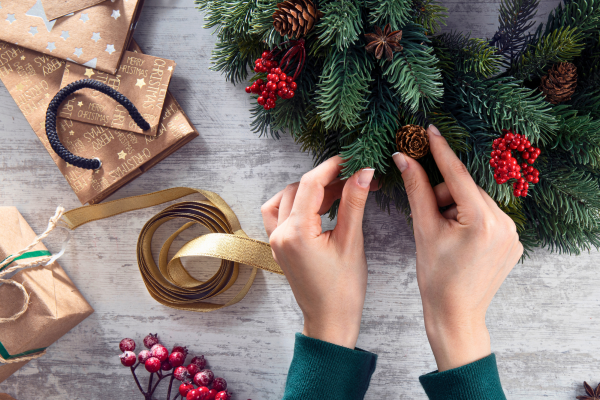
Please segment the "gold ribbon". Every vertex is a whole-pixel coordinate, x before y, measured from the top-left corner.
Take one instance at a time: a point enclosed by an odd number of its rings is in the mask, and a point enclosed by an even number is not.
[[[204,312],[216,310],[236,303],[245,297],[253,283],[258,268],[278,274],[284,274],[273,258],[270,244],[249,238],[241,228],[238,218],[222,198],[214,192],[183,187],[170,189],[74,209],[65,213],[63,219],[71,230],[89,222],[106,218],[130,211],[146,208],[181,198],[198,192],[206,197],[207,201],[187,201],[173,204],[157,214],[148,221],[141,230],[137,244],[137,256],[139,269],[150,295],[161,304],[177,309]],[[208,281],[202,282],[192,277],[183,266],[180,259],[192,256],[208,256],[222,259],[219,270]],[[152,255],[151,244],[154,233],[162,224],[176,218],[189,220],[168,238],[161,248],[157,265]],[[253,267],[250,278],[236,296],[225,304],[210,303],[205,301],[226,291],[236,282],[239,274],[239,262]],[[200,224],[208,228],[212,233],[200,236],[188,242],[168,261],[168,253],[171,245],[177,236],[195,224]]]

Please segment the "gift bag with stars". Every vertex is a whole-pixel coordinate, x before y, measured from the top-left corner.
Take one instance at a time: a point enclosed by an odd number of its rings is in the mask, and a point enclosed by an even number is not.
[[[98,0],[22,0],[0,1],[0,40],[14,44],[58,58],[112,74],[116,73],[122,57],[126,50],[142,7],[143,0],[115,0],[98,2]]]
[[[143,173],[196,137],[198,133],[171,93],[167,89],[175,64],[172,60],[144,55],[133,40],[115,74],[109,74],[93,68],[79,65],[5,42],[0,41],[0,78],[81,202],[93,204],[100,202],[124,185]],[[82,78],[98,80],[127,96],[150,124],[151,129],[142,132],[131,120],[127,112],[122,113],[110,97],[90,89],[84,89],[66,97],[57,115],[57,134],[63,145],[72,153],[85,158],[97,158],[101,160],[101,168],[94,170],[81,169],[67,163],[56,154],[50,145],[45,131],[45,118],[48,105],[60,88],[74,81]]]

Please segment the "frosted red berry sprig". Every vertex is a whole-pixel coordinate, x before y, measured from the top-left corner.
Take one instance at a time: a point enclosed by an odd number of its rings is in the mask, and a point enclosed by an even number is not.
[[[255,61],[255,72],[260,73],[268,72],[266,82],[259,78],[252,85],[245,88],[246,93],[260,94],[257,100],[258,104],[262,105],[266,111],[275,107],[277,98],[288,99],[294,97],[297,84],[292,76],[289,76],[281,70],[277,61],[272,59],[273,53],[265,50],[260,58]]]
[[[144,346],[148,349],[141,350],[136,357],[134,351],[137,345],[132,339],[126,338],[120,342],[119,347],[123,354],[119,355],[122,365],[129,367],[137,385],[145,400],[151,400],[158,385],[163,379],[170,377],[170,381],[167,394],[167,400],[171,400],[171,393],[174,380],[181,381],[178,391],[173,399],[198,400],[230,400],[231,396],[227,389],[227,383],[224,378],[215,377],[213,372],[205,367],[207,363],[203,355],[193,357],[188,365],[184,366],[188,353],[187,347],[175,346],[170,354],[165,346],[161,344],[157,334],[150,334],[143,339]],[[147,390],[143,389],[135,371],[142,363],[150,375]],[[158,381],[153,385],[153,379],[156,374]],[[172,373],[166,374],[162,372],[174,370]]]
[[[493,150],[491,153],[490,165],[494,170],[494,178],[498,184],[504,184],[513,178],[513,195],[516,197],[526,197],[529,189],[529,183],[535,184],[539,182],[539,171],[529,164],[533,164],[542,151],[532,146],[530,141],[523,135],[503,129],[503,136],[494,140],[492,146]],[[520,165],[518,161],[513,155],[513,151],[520,155],[523,161]]]

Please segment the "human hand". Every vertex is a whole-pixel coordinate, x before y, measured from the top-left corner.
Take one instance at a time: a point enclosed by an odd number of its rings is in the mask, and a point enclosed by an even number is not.
[[[300,182],[289,185],[262,206],[261,210],[266,231],[269,235],[274,257],[284,272],[304,316],[304,335],[353,349],[358,337],[367,284],[367,265],[364,250],[362,223],[364,208],[369,190],[377,190],[377,183],[372,181],[374,169],[363,169],[345,181],[338,178],[343,160],[339,156],[335,156],[304,175]],[[340,199],[336,228],[322,233],[321,217],[331,206],[336,199]]]
[[[400,153],[394,154],[393,158],[402,175],[411,207],[417,254],[417,279],[422,300],[426,332],[440,372],[468,364],[491,354],[490,338],[485,323],[486,311],[492,299],[509,273],[521,257],[523,250],[514,223],[481,188],[476,185],[463,163],[459,160],[435,127],[431,125],[427,130],[432,154],[446,182],[432,188],[425,172],[418,162]],[[452,205],[441,214],[438,208]]]

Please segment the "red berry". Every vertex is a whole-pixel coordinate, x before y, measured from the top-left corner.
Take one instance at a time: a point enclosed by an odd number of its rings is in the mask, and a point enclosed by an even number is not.
[[[213,384],[213,389],[217,390],[217,392],[223,391],[226,390],[227,386],[227,383],[224,378],[223,378],[218,377],[214,379]]]
[[[221,391],[220,393],[219,391],[215,397],[215,400],[230,400],[231,398],[230,394],[226,391]]]
[[[277,67],[279,65],[278,61],[274,60],[272,62],[272,66],[275,67]]]
[[[200,394],[199,393],[197,389],[193,389],[189,391],[188,392],[186,396],[186,400],[201,400]]]
[[[190,383],[182,383],[179,387],[179,392],[182,397],[186,396],[189,391],[194,389],[194,386]]]
[[[274,82],[279,82],[280,79],[279,76],[280,75],[274,74],[273,73],[271,81]]]
[[[256,80],[255,83],[260,86],[260,85],[264,84],[264,81],[263,80],[259,78],[259,79]]]
[[[290,82],[292,83],[287,82],[289,83],[289,88],[292,90],[296,90],[297,88],[297,83],[295,82]]]
[[[535,176],[534,176],[531,182],[535,184],[537,184],[539,181],[539,177]]]
[[[133,339],[126,338],[124,339],[122,339],[119,345],[120,350],[124,352],[129,351],[134,351],[136,346],[135,341],[131,340]]]
[[[168,351],[164,346],[160,345],[155,345],[151,350],[152,357],[156,357],[157,358],[162,362],[166,361],[168,359],[169,355]]]
[[[264,97],[263,96],[259,96],[257,99],[257,103],[261,105],[265,105],[266,103],[266,101]]]
[[[165,371],[169,371],[174,368],[173,367],[171,363],[167,360],[167,361],[162,362],[161,366],[161,370]]]
[[[533,181],[533,177],[534,179],[533,175],[527,175],[526,178],[527,181],[529,182]]]
[[[521,191],[517,189],[516,191],[515,189],[513,193],[515,197],[520,197],[521,195]]]
[[[132,366],[135,364],[136,360],[136,354],[131,351],[125,351],[124,353],[119,356],[121,361],[122,365],[127,366]]]
[[[159,339],[157,335],[158,334],[150,334],[146,336],[143,341],[145,347],[149,349],[150,349],[155,345],[159,343]]]
[[[280,68],[276,68],[273,70],[273,74],[274,73],[278,75],[282,73],[281,69]]]
[[[525,151],[521,153],[522,157],[522,158],[526,160],[530,158],[530,154],[526,151]]]
[[[151,357],[151,354],[149,350],[142,350],[138,355],[138,359],[140,363],[145,363],[147,359]]]
[[[262,58],[265,59],[269,59],[270,57],[270,52],[268,51],[264,51],[262,54]]]
[[[526,161],[530,164],[532,164],[536,161],[535,160],[534,158],[530,158]]]
[[[205,400],[215,400],[216,395],[218,392],[214,389],[210,389],[205,398]]]
[[[197,390],[199,392],[200,398],[202,400],[206,400],[206,398],[210,390],[209,391],[208,387],[202,386],[200,387],[198,387]]]
[[[287,76],[286,74],[282,72],[283,73],[279,74],[279,77],[281,81],[285,81],[287,80]]]
[[[172,349],[171,353],[179,352],[183,354],[185,356],[187,356],[188,352],[188,351],[187,347],[183,346],[176,346]]]
[[[293,77],[289,76],[287,76],[286,81],[291,84],[293,81],[294,83]]]
[[[535,169],[534,170],[532,174],[536,177],[540,176],[539,175],[539,170]]]
[[[263,90],[260,95],[260,96],[265,97],[265,98],[269,96],[269,92],[267,90]]]
[[[154,373],[160,370],[161,366],[161,363],[159,359],[155,357],[150,357],[145,363],[145,367],[148,372]]]
[[[263,62],[262,58],[259,58],[255,60],[255,64],[260,63],[261,63]]]
[[[180,366],[175,368],[174,375],[175,379],[176,379],[183,382],[189,381],[190,375],[187,368],[183,366]]]
[[[247,86],[245,89],[246,93],[251,93],[251,89],[250,86]],[[258,72],[257,70],[256,72]]]
[[[187,369],[191,377],[193,377],[202,370],[195,364],[192,363],[187,366]]]
[[[199,386],[208,386],[212,383],[214,378],[214,374],[211,370],[207,369],[204,369],[195,375],[193,380],[196,385]]]
[[[526,197],[528,192],[526,191],[528,190],[524,190],[521,192],[521,196],[524,197]]]
[[[295,92],[293,90],[289,90],[288,94],[288,98],[290,98],[294,97]]]
[[[279,81],[277,85],[278,89],[282,89],[287,87],[287,82],[283,81]]]
[[[283,89],[280,89],[276,92],[279,97],[284,98],[284,96],[282,90]]]

